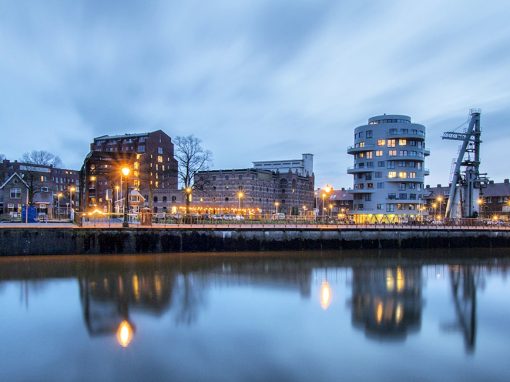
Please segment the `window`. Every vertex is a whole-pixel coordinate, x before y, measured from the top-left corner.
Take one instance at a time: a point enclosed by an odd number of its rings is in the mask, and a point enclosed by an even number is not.
[[[384,183],[382,182],[378,182],[377,185],[377,189],[384,189]]]
[[[382,204],[377,204],[376,208],[378,209],[376,210],[382,210],[383,209]]]
[[[370,151],[366,153],[366,158],[368,159],[372,159],[373,157],[373,151]]]
[[[388,161],[387,164],[388,162],[387,168],[390,169],[394,169],[395,167],[395,162],[393,161]]]
[[[399,155],[402,156],[406,156],[408,155],[408,151],[406,150],[400,150],[400,151]]]
[[[376,153],[376,157],[380,157],[383,156],[383,151],[381,150],[377,150]]]
[[[366,142],[362,141],[359,143],[359,147],[361,148],[365,147],[365,143]]]
[[[373,168],[374,166],[373,167],[373,162],[367,162],[367,166],[365,167],[369,168]]]
[[[369,201],[373,200],[371,198],[372,195],[370,194],[366,194],[364,198],[365,201]]]
[[[399,190],[403,191],[406,190],[406,183],[400,183],[399,186]]]
[[[10,198],[13,199],[21,199],[21,189],[19,188],[11,188],[10,191]]]
[[[404,200],[407,199],[407,193],[399,193],[399,196],[398,196],[400,200]]]
[[[391,200],[395,200],[396,198],[396,194],[394,193],[389,193],[388,195],[388,199]]]
[[[159,163],[163,163],[163,156],[159,155],[158,154],[157,161]]]
[[[378,167],[385,167],[385,161],[378,161]]]
[[[380,146],[385,146],[386,142],[385,139],[380,139],[377,141],[377,145]]]
[[[138,148],[137,152],[138,151],[140,153],[144,153],[145,151],[145,145],[139,145]]]
[[[167,196],[163,196],[162,200],[163,202],[167,202]]]
[[[393,204],[387,204],[386,207],[386,211],[389,212],[394,212],[395,210],[395,205]]]
[[[397,175],[396,171],[392,171],[388,172],[388,178],[396,178]]]
[[[416,172],[410,172],[409,174],[409,178],[414,178],[412,179],[416,178]]]
[[[382,178],[382,172],[378,171],[376,172],[375,173],[375,178]]]
[[[399,139],[399,146],[403,146],[407,145],[407,140],[405,139]]]
[[[373,131],[371,130],[367,130],[366,133],[366,138],[372,138],[373,134]]]
[[[159,154],[163,154],[163,148],[162,147],[158,147],[158,151],[157,149],[158,153]]]
[[[388,154],[390,155],[388,156],[397,156],[397,150],[389,150]]]
[[[396,140],[394,139],[388,139],[387,144],[388,147],[396,147]]]
[[[406,177],[407,179],[407,172],[403,171],[399,172],[399,178],[405,179]]]

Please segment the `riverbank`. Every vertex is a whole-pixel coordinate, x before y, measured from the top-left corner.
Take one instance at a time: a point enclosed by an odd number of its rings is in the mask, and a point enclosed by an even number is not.
[[[317,226],[304,228],[274,225],[267,227],[242,227],[232,228],[217,226],[158,228],[97,228],[57,227],[42,229],[38,227],[29,228],[13,227],[0,229],[0,256],[36,255],[97,254],[170,253],[183,252],[230,252],[234,251],[325,250],[357,249],[454,248],[484,247],[489,248],[510,248],[510,230],[505,228],[449,227],[393,227],[347,226],[340,228],[336,226]]]

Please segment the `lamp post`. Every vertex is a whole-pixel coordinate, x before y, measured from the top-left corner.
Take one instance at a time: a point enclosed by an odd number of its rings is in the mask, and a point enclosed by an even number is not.
[[[442,206],[443,198],[442,196],[438,196],[436,199],[439,204],[439,214],[441,221],[443,217],[442,216]]]
[[[75,186],[71,186],[69,189],[70,197],[70,210],[71,220],[74,216],[74,207],[73,194],[76,190]]]
[[[323,216],[325,215],[324,211],[328,211],[327,210],[325,203],[325,198],[330,194],[333,189],[333,187],[328,184],[322,189],[322,195],[321,193],[322,199],[322,211],[321,215]]]
[[[116,200],[115,207],[116,213],[118,213],[120,208],[119,203],[119,188],[120,188],[117,184],[115,187],[116,193],[116,197],[115,202]]]
[[[185,188],[186,200],[186,214],[188,215],[189,213],[191,200],[192,194],[192,189],[191,187],[187,187]]]
[[[244,193],[241,191],[240,190],[237,194],[238,198],[238,208],[240,211],[241,207],[241,200],[244,196]]]
[[[483,206],[484,202],[483,198],[479,198],[477,201],[477,203],[479,206],[479,215],[480,219],[483,219]]]
[[[60,198],[61,198],[63,194],[60,192],[58,193],[57,194],[57,220],[60,216]]]
[[[279,213],[278,212],[279,201],[278,203],[278,201],[275,201],[274,206],[275,204],[275,214]]]
[[[130,169],[127,167],[123,167],[121,170],[122,176],[123,174],[126,179],[125,184],[126,182],[125,202],[124,214],[122,227],[127,228],[129,227],[128,218],[128,211],[129,207],[128,192],[129,194],[128,185],[128,177],[130,173]]]

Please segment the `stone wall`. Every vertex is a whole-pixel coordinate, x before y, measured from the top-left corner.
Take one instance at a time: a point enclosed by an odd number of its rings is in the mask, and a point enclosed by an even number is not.
[[[480,247],[493,248],[510,247],[510,231],[484,230],[409,230],[345,229],[341,230],[297,229],[235,229],[227,230],[205,229],[89,229],[64,228],[44,229],[26,228],[2,228],[0,232],[0,256],[19,255],[97,254],[163,253],[176,252],[241,251],[306,250],[316,249],[331,250],[345,249],[428,248],[463,248]]]

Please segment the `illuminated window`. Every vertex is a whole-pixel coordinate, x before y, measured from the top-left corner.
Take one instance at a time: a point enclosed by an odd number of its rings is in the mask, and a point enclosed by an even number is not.
[[[399,139],[399,146],[403,146],[407,145],[407,140],[405,139]]]
[[[409,174],[409,178],[416,178],[416,172],[410,172]]]
[[[388,154],[390,155],[388,156],[397,156],[397,150],[389,150]]]
[[[385,139],[380,139],[377,141],[377,145],[380,146],[385,146],[386,142]]]
[[[392,171],[388,172],[388,178],[396,178],[397,175],[396,171]]]
[[[359,147],[363,148],[364,146],[365,148],[365,143],[366,142],[362,141],[359,143]]]
[[[399,178],[405,178],[403,179],[407,178],[407,172],[403,171],[399,172]]]
[[[376,152],[376,156],[379,157],[383,156],[383,151],[381,150],[377,150]]]
[[[373,153],[374,152],[370,151],[366,153],[366,158],[368,159],[372,159],[373,157]]]
[[[137,170],[139,169],[139,162],[134,162],[134,169]]]
[[[394,139],[388,139],[387,144],[388,147],[396,147],[396,140]]]
[[[159,155],[158,154],[157,161],[159,163],[163,163],[163,156]]]

